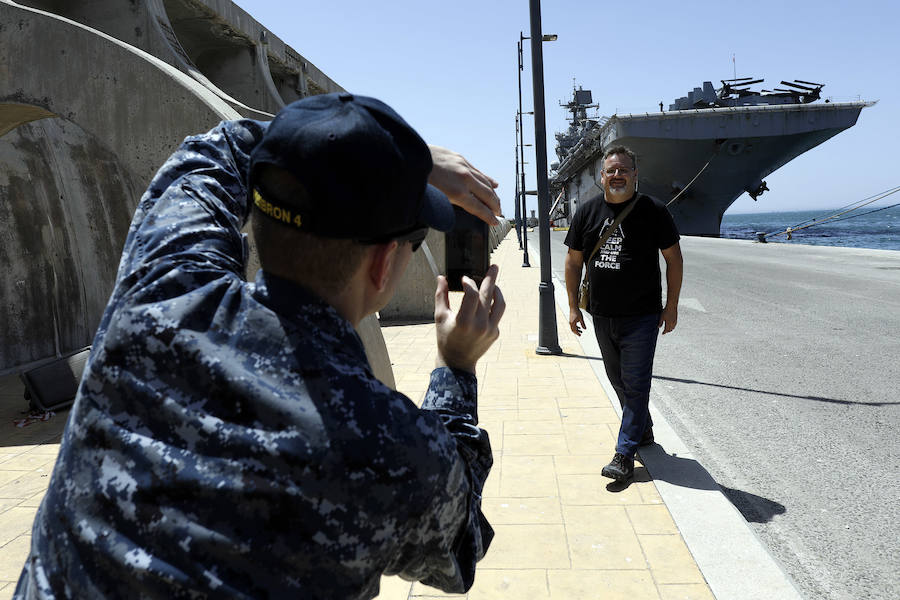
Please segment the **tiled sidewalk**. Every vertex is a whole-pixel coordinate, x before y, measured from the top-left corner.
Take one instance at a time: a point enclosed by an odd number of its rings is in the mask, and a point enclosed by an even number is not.
[[[395,577],[383,578],[380,600],[448,598],[536,600],[550,598],[574,599],[683,600],[713,597],[646,470],[637,463],[634,483],[618,486],[599,474],[613,454],[619,420],[590,365],[600,357],[584,356],[576,337],[568,332],[567,318],[558,311],[556,315],[563,356],[538,356],[533,352],[537,344],[539,267],[524,268],[513,231],[492,256],[501,267],[499,281],[507,303],[501,336],[479,364],[480,422],[489,431],[494,449],[494,466],[484,492],[484,511],[497,533],[486,558],[481,562],[473,589],[465,596],[449,596],[420,584],[411,584]],[[21,387],[14,377],[0,378],[0,600],[10,598],[28,550],[32,519],[49,480],[67,413],[62,412],[49,421],[18,429],[11,425],[24,408]],[[383,328],[399,389],[418,402],[422,399],[435,358],[433,324]],[[454,307],[458,306],[458,293],[450,297]]]
[[[537,345],[539,265],[524,269],[513,230],[491,257],[500,267],[499,283],[507,304],[499,339],[479,364],[479,417],[491,437],[495,462],[484,492],[483,509],[497,534],[476,575],[475,585],[466,596],[449,596],[426,586],[383,577],[380,600],[464,597],[471,599],[570,599],[637,600],[712,599],[712,595],[645,468],[636,463],[635,481],[629,485],[616,484],[599,473],[612,457],[620,421],[590,365],[600,357],[584,355],[577,338],[568,330],[568,318],[557,310],[556,319],[563,356],[538,356],[534,351]],[[434,325],[383,327],[398,388],[419,403],[422,399],[435,358]],[[451,294],[451,305],[457,309],[460,294]]]

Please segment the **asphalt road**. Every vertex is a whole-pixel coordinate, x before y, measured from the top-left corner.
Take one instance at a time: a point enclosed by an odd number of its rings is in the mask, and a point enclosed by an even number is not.
[[[682,239],[685,273],[677,330],[659,339],[652,392],[653,401],[794,580],[807,599],[900,599],[900,294],[900,252],[821,247],[688,237]],[[553,275],[563,281],[564,232],[550,233]],[[529,244],[538,245],[536,233],[529,236]]]

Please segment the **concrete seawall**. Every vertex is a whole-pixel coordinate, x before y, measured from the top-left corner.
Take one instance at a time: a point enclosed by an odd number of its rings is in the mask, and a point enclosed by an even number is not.
[[[6,275],[0,282],[0,374],[17,372],[90,344],[113,284],[121,250],[136,203],[158,167],[186,136],[212,128],[219,120],[246,117],[267,120],[286,103],[313,94],[340,91],[340,86],[229,0],[134,0],[124,3],[114,0],[0,0],[0,262]],[[373,318],[359,327],[376,374],[387,384],[394,382],[379,325]]]

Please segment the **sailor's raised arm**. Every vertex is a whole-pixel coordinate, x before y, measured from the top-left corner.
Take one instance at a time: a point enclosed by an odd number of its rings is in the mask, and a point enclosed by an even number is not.
[[[429,145],[434,165],[428,182],[444,192],[453,204],[478,217],[490,225],[498,225],[497,217],[501,214],[500,201],[494,189],[498,187],[498,182],[473,166],[460,154],[439,146]]]

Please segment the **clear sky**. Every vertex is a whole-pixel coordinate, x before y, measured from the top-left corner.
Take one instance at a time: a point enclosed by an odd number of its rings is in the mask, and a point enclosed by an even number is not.
[[[666,105],[708,79],[716,85],[734,75],[767,79],[762,87],[770,89],[783,79],[824,82],[823,96],[835,101],[878,100],[877,105],[863,110],[856,126],[802,155],[766,178],[769,189],[756,203],[744,193],[731,207],[730,213],[835,208],[900,185],[900,75],[900,9],[895,1],[792,0],[643,2],[623,3],[564,0],[543,0],[542,33],[557,33],[559,40],[543,44],[548,162],[556,161],[554,132],[566,129],[565,112],[558,104],[569,100],[574,83],[592,91],[601,114],[658,111],[660,100]],[[454,149],[501,183],[498,189],[505,215],[512,216],[515,187],[515,115],[518,105],[516,45],[521,31],[530,36],[528,0],[388,0],[295,1],[283,0],[236,0],[240,6],[343,87],[354,92],[378,97],[394,107],[429,142]],[[523,110],[532,110],[530,41],[524,41]],[[533,148],[526,148],[527,189],[536,189]],[[533,143],[533,117],[525,116],[525,143]],[[899,193],[874,206],[900,202]],[[536,208],[536,198],[529,196],[529,210]]]

